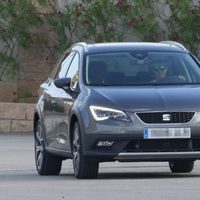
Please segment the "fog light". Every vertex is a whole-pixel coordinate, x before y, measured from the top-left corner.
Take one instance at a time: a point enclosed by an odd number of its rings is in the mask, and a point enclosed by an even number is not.
[[[100,141],[95,145],[99,147],[100,147],[104,146],[109,147],[113,145],[114,143],[114,141]]]

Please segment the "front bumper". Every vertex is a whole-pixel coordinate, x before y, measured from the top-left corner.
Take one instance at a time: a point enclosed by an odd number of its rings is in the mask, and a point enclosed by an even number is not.
[[[120,161],[166,161],[183,159],[186,160],[195,160],[200,158],[200,151],[195,151],[197,152],[155,152],[131,153],[120,153],[113,159]]]
[[[176,160],[180,159],[193,160],[200,159],[200,119],[198,115],[191,122],[183,124],[179,123],[175,124],[161,124],[146,124],[140,121],[137,116],[133,115],[131,123],[127,123],[115,121],[96,122],[92,122],[88,127],[84,126],[82,128],[83,150],[83,154],[88,157],[101,161],[116,161],[114,160],[123,161],[165,161]],[[191,128],[191,134],[190,138],[163,139],[144,139],[144,128]],[[97,145],[99,141],[112,141],[114,142],[112,146],[102,146],[100,147]]]
[[[183,159],[186,160],[193,160],[200,159],[200,137],[185,139],[149,139],[147,140],[140,137],[140,134],[133,136],[128,135],[124,136],[116,135],[101,135],[91,134],[87,136],[87,143],[84,147],[84,155],[93,159],[95,159],[101,162],[106,161],[123,161],[121,162],[130,161],[166,161]],[[99,141],[110,141],[114,142],[112,146],[97,146]]]

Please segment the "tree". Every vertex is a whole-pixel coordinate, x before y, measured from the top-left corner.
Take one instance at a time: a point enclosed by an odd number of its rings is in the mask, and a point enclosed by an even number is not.
[[[2,0],[0,3],[0,82],[4,77],[16,75],[20,65],[16,56],[17,52],[17,48],[20,46],[28,46],[31,41],[30,27],[37,24],[39,20],[32,3],[31,0]]]

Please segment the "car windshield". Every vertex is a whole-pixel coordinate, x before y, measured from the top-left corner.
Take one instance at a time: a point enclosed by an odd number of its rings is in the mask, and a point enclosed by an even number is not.
[[[87,55],[86,58],[84,74],[84,79],[87,85],[96,86],[118,86],[141,85],[148,85],[183,84],[200,84],[200,67],[190,54],[186,53],[171,52],[137,51],[133,51],[131,52],[115,52],[103,53]]]

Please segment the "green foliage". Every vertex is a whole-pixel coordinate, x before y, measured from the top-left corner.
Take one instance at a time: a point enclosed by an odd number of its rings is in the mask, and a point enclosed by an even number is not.
[[[124,22],[128,22],[123,24],[126,28],[126,32],[129,31],[138,37],[140,41],[156,41],[156,36],[158,24],[156,20],[157,15],[154,11],[154,7],[158,2],[158,0],[150,0],[152,1],[144,0],[129,0],[125,1],[117,1],[117,5],[121,11],[121,18],[122,16]]]
[[[0,55],[1,59],[0,60],[0,80],[7,75],[11,76],[15,74],[19,68],[19,63],[16,57],[16,50],[18,46],[26,47],[32,42],[31,37],[29,30],[30,26],[35,26],[38,21],[38,17],[35,12],[35,10],[30,0],[11,0],[9,1],[0,1]]]
[[[29,98],[33,97],[32,96],[31,92],[27,90],[23,90],[25,91],[20,91],[18,95],[18,98],[14,100],[16,101],[19,102],[27,102]]]
[[[195,4],[194,1],[188,0],[176,1],[178,0],[169,0],[171,1],[166,1],[166,2],[170,9],[171,13],[170,17],[165,21],[168,25],[169,33],[168,37],[170,39],[178,41],[182,43],[195,54],[200,56],[199,52],[200,36],[200,3]]]
[[[59,49],[62,51],[73,43],[78,41],[101,42],[121,41],[128,40],[128,36],[133,35],[137,37],[137,40],[144,41],[151,41],[174,40],[182,43],[194,53],[197,55],[199,51],[200,35],[200,3],[194,4],[195,1],[189,0],[115,0],[84,0],[72,3],[67,5],[63,12],[54,13],[47,16],[47,21],[56,33],[59,44]]]
[[[48,5],[48,1],[46,0],[38,0],[39,5],[42,7],[44,7]]]
[[[83,37],[89,40],[97,42],[101,42],[106,41],[106,42],[117,41],[121,41],[123,38],[123,28],[121,19],[118,17],[120,13],[118,9],[116,7],[111,1],[103,0],[95,0],[97,1],[93,1],[87,5],[79,4],[79,9],[77,13],[76,14],[76,18],[78,19],[80,28],[82,29],[82,33],[84,33]]]
[[[0,77],[7,76],[7,77],[14,78],[17,73],[19,69],[19,64],[17,60],[13,57],[1,52],[0,53]]]
[[[8,75],[10,76],[16,74],[20,64],[17,60],[16,54],[16,50],[18,46],[28,47],[28,45],[33,43],[33,37],[30,33],[30,28],[37,26],[38,22],[42,22],[51,27],[55,34],[58,42],[58,51],[62,52],[72,44],[79,41],[94,42],[106,42],[132,40],[134,34],[139,41],[150,41],[173,40],[182,43],[196,55],[200,56],[199,51],[200,45],[200,3],[193,4],[196,1],[188,0],[89,0],[71,1],[62,11],[58,11],[56,7],[55,1],[45,0],[37,0],[41,8],[47,8],[51,11],[43,14],[37,14],[31,0],[7,0],[5,1],[0,1],[0,80],[4,77]],[[49,39],[42,35],[37,38],[37,42],[41,45],[42,42],[46,47]]]
[[[125,40],[128,35],[136,34],[141,40],[150,41],[155,40],[154,35],[147,34],[150,32],[155,32],[155,28],[157,23],[155,20],[156,15],[152,12],[150,12],[153,4],[149,4],[147,0],[137,0],[133,1],[129,0],[118,1],[106,0],[88,0],[81,2],[75,2],[66,6],[63,13],[58,13],[50,14],[46,16],[47,21],[56,33],[59,44],[59,48],[61,51],[76,41],[103,42],[121,41]],[[151,1],[156,3],[156,0]]]

